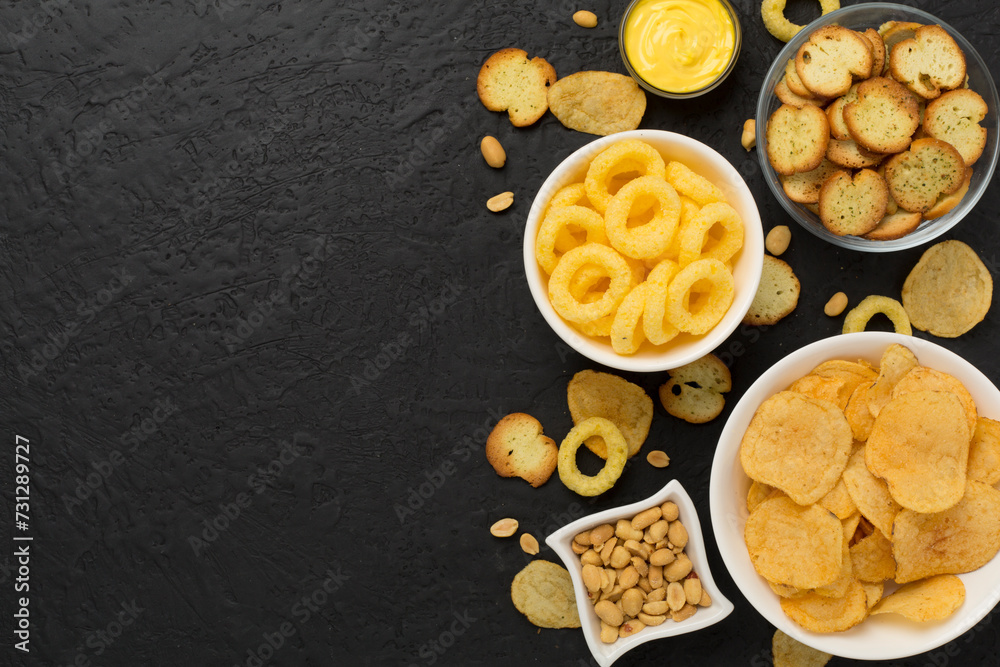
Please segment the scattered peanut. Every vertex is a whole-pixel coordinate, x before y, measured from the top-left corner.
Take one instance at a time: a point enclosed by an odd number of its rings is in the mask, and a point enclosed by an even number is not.
[[[481,141],[481,151],[485,160],[490,167],[496,168],[500,168],[504,166],[506,161],[506,154],[504,149],[498,140],[491,135],[487,135]]]
[[[778,225],[770,230],[766,237],[765,244],[766,249],[774,256],[779,256],[785,252],[790,244],[791,236],[790,229],[784,225]]]
[[[657,468],[664,468],[668,466],[670,462],[669,456],[664,452],[660,450],[652,450],[647,455],[647,462],[651,465]]]
[[[523,533],[519,539],[520,546],[524,552],[530,555],[535,555],[539,553],[539,544],[536,538],[534,538],[530,533]]]
[[[846,308],[848,304],[848,298],[844,292],[838,292],[833,295],[824,307],[824,313],[829,316],[834,317],[840,315]]]
[[[581,10],[574,13],[573,18],[574,22],[579,26],[585,28],[593,28],[597,26],[598,21],[597,17],[593,12],[585,10]]]
[[[513,192],[507,191],[490,198],[487,202],[487,208],[493,212],[500,212],[510,207],[513,202]]]
[[[749,151],[754,147],[756,142],[755,127],[755,119],[748,119],[744,122],[741,143],[745,150]]]
[[[509,537],[515,534],[519,525],[517,520],[510,518],[505,518],[496,522],[491,526],[490,531],[493,536],[503,538]]]

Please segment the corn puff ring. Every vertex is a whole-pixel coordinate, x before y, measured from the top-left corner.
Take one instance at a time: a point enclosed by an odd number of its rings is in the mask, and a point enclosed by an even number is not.
[[[732,303],[734,296],[734,277],[724,263],[716,259],[709,258],[696,260],[679,271],[669,285],[666,304],[667,316],[672,324],[682,331],[697,335],[706,333],[722,319]],[[697,288],[708,282],[709,289],[707,293]]]
[[[610,336],[614,319],[614,315],[609,315],[590,322],[576,323],[575,325],[578,330],[585,335],[598,338]]]
[[[804,27],[791,23],[783,14],[786,4],[786,0],[763,0],[761,8],[763,21],[766,28],[772,35],[783,42],[787,42]],[[840,8],[840,0],[820,0],[821,16]]]
[[[580,182],[565,186],[558,191],[549,201],[548,210],[563,206],[582,206],[586,208],[592,208],[587,199],[584,183]],[[563,253],[580,244],[578,240],[572,236],[571,232],[564,228],[558,232],[555,245],[556,252]]]
[[[741,218],[736,210],[728,204],[716,202],[705,205],[683,230],[680,242],[679,264],[683,267],[700,258],[713,258],[725,263],[734,256],[743,245],[744,231]],[[721,238],[716,239],[709,233],[717,223],[723,228],[723,234]]]
[[[680,254],[680,242],[685,228],[690,226],[690,222],[699,211],[701,207],[688,197],[680,195],[681,207],[681,213],[677,231],[670,245],[666,251],[655,257],[644,261],[647,267],[652,268],[659,264],[663,260],[668,259],[676,262]]]
[[[628,455],[628,446],[621,432],[615,424],[607,419],[599,417],[591,417],[584,420],[571,429],[559,447],[558,460],[558,471],[560,479],[566,487],[582,496],[597,496],[613,487],[623,471]],[[588,476],[580,472],[576,462],[576,456],[580,446],[586,439],[595,435],[602,437],[607,447],[607,457],[604,466],[596,476]]]
[[[698,174],[682,163],[677,161],[671,161],[666,165],[665,178],[678,193],[691,199],[700,206],[715,202],[727,202],[723,191],[706,178]]]
[[[607,290],[610,280],[608,274],[599,265],[585,265],[579,269],[571,279],[569,285],[570,294],[581,303],[591,303],[601,296],[603,292]]]
[[[645,339],[642,321],[646,303],[646,297],[649,284],[645,282],[632,289],[622,302],[615,313],[610,334],[612,348],[618,355],[633,355],[639,348]]]
[[[630,139],[615,143],[596,156],[591,162],[584,181],[587,197],[598,212],[604,214],[612,198],[613,181],[616,176],[621,176],[630,172],[638,172],[642,175],[664,178],[665,172],[665,163],[659,152],[651,146],[637,139]]]
[[[623,186],[612,198],[605,212],[605,231],[611,246],[628,257],[642,259],[656,256],[667,250],[676,233],[681,211],[680,199],[672,186],[662,179],[651,176],[643,176],[632,180]],[[637,226],[629,227],[630,214],[637,209],[638,202],[638,212],[647,213],[652,209],[652,216],[649,221]]]
[[[561,231],[583,230],[586,234],[586,241],[575,240],[574,248],[585,243],[606,243],[606,235],[604,229],[604,221],[599,214],[590,209],[579,206],[565,206],[550,209],[541,223],[536,239],[535,250],[536,259],[546,274],[551,274],[559,261],[556,248],[557,237]]]
[[[632,287],[632,273],[626,261],[610,247],[594,243],[588,243],[566,252],[559,261],[549,279],[548,292],[551,304],[559,315],[570,322],[589,322],[610,314],[620,304]],[[600,266],[610,278],[610,284],[600,299],[590,303],[582,303],[570,293],[569,284],[579,269],[588,264]]]
[[[645,283],[647,285],[646,304],[642,320],[644,336],[654,345],[661,345],[671,340],[681,332],[672,324],[666,316],[666,303],[669,284],[679,270],[679,264],[666,258],[651,270]]]
[[[877,313],[883,313],[891,320],[897,333],[908,335],[912,335],[912,328],[907,314],[901,303],[889,297],[874,295],[869,295],[847,314],[845,318],[842,332],[846,334],[864,331],[870,318]]]

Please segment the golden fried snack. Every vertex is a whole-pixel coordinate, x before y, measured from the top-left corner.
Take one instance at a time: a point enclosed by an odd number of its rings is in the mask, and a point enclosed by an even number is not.
[[[763,0],[761,7],[763,21],[766,28],[772,35],[783,42],[787,42],[804,27],[794,24],[784,16],[786,0]],[[823,15],[841,8],[839,0],[820,0],[820,6]]]
[[[608,490],[616,483],[622,472],[628,456],[628,445],[618,428],[609,420],[599,417],[590,417],[572,428],[559,447],[558,462],[558,470],[561,481],[571,490],[583,496],[596,496]],[[576,462],[577,451],[584,440],[598,434],[604,441],[608,451],[608,455],[605,465],[597,475],[593,476],[584,475],[579,469]]]

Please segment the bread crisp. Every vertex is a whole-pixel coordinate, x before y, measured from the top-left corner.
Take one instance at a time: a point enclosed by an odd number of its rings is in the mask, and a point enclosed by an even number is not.
[[[947,142],[956,148],[968,166],[974,164],[982,154],[986,144],[987,130],[979,124],[985,117],[988,112],[988,106],[981,96],[973,90],[964,88],[946,92],[936,99],[928,103],[924,115],[923,127],[927,135]]]
[[[477,93],[483,104],[491,111],[507,111],[511,123],[518,127],[531,125],[541,118],[548,109],[547,95],[549,86],[557,80],[555,69],[544,58],[536,57],[529,60],[524,50],[515,48],[505,48],[491,55],[483,65],[477,78]]]
[[[845,105],[856,100],[859,83],[855,83],[851,87],[848,92],[832,101],[827,107],[826,111],[830,125],[831,136],[836,139],[841,140],[852,140],[853,138],[844,120],[843,111]]]
[[[827,151],[827,158],[836,165],[851,169],[864,168],[877,166],[886,156],[880,153],[873,153],[862,148],[853,140],[843,140],[831,139]]]
[[[966,175],[962,184],[957,190],[951,193],[941,195],[932,207],[923,212],[923,219],[932,220],[940,217],[950,212],[964,197],[970,187],[973,171],[970,166],[966,171]]]
[[[794,202],[808,204],[818,203],[820,190],[824,182],[833,174],[843,169],[826,158],[818,167],[809,171],[780,177],[783,189],[787,196]]]
[[[933,138],[922,138],[912,142],[909,150],[892,156],[886,163],[885,176],[892,197],[900,207],[912,212],[922,212],[931,208],[941,195],[954,192],[961,187],[966,175],[966,167],[961,155],[954,147],[947,143]]]
[[[872,28],[869,28],[862,34],[871,45],[873,58],[872,76],[879,76],[884,73],[887,60],[887,52],[885,43],[879,32]]]
[[[520,477],[537,488],[547,481],[557,466],[558,447],[554,441],[542,434],[542,426],[534,417],[523,413],[513,413],[502,417],[488,437],[485,450],[488,461],[497,473],[503,477]]]
[[[729,369],[719,358],[711,353],[684,366],[668,371],[670,379],[659,388],[659,397],[664,408],[671,415],[689,422],[698,424],[710,421],[719,415],[724,407],[725,401],[723,394],[731,390],[731,375]]]
[[[796,69],[803,84],[815,96],[830,98],[837,97],[847,92],[855,79],[865,78],[871,75],[873,62],[871,43],[859,33],[840,26],[830,25],[815,30],[800,48],[796,56]]]
[[[789,90],[796,95],[808,99],[814,98],[814,96],[804,84],[801,80],[795,66],[795,58],[790,58],[786,64],[784,80]]]
[[[880,241],[898,239],[914,231],[920,224],[922,217],[920,213],[914,213],[901,209],[891,213],[887,213],[872,230],[863,235],[865,239]]]
[[[852,176],[842,173],[834,174],[824,184],[820,192],[819,202],[820,220],[827,229],[837,235],[863,235],[873,230],[885,214],[889,195],[885,180],[876,171],[869,169],[862,169]]]
[[[913,134],[920,125],[918,102],[912,93],[903,85],[888,77],[872,77],[858,85],[856,100],[845,105],[843,111],[844,121],[854,141],[865,150],[883,153],[893,153],[905,150],[909,145]]]
[[[916,29],[913,37],[900,42],[893,47],[890,56],[890,72],[896,80],[906,85],[910,90],[926,99],[933,99],[939,96],[942,91],[957,88],[964,84],[966,73],[966,63],[964,53],[952,37],[940,25],[925,25]]]
[[[818,106],[823,102],[819,98],[809,97],[804,97],[795,93],[789,88],[786,78],[784,77],[776,84],[774,93],[782,103],[790,105],[799,108],[808,105]]]
[[[829,123],[824,111],[818,107],[810,104],[798,108],[784,103],[770,117],[767,124],[766,134],[768,159],[777,173],[786,175],[811,170],[819,166],[825,156],[829,140]]]
[[[765,254],[764,258],[761,278],[758,290],[748,311],[744,317],[743,323],[756,326],[775,324],[793,311],[797,305],[800,292],[800,283],[789,264],[778,258]]]

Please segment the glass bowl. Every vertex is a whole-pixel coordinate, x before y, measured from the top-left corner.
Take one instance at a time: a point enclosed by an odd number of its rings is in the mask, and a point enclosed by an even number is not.
[[[805,27],[782,49],[770,68],[762,84],[756,112],[757,153],[765,179],[772,192],[791,217],[811,233],[838,246],[868,252],[890,252],[914,247],[926,243],[951,229],[969,213],[984,193],[991,180],[998,158],[1000,123],[1000,97],[986,64],[970,43],[952,27],[929,13],[910,7],[889,3],[864,3],[843,8],[822,16]],[[987,141],[982,155],[973,167],[973,174],[968,192],[952,211],[934,220],[924,220],[916,230],[899,239],[878,241],[852,236],[838,236],[827,230],[820,221],[818,216],[803,205],[790,200],[784,192],[778,176],[768,161],[766,151],[766,130],[768,118],[782,104],[774,94],[774,89],[782,77],[786,62],[794,56],[813,30],[827,25],[836,24],[853,29],[877,28],[890,20],[940,25],[953,37],[965,54],[969,87],[980,94],[990,109],[981,124],[987,131]]]

